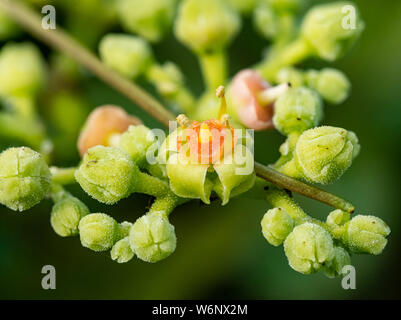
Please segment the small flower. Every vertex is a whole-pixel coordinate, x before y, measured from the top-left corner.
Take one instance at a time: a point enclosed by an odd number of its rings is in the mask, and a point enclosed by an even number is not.
[[[390,234],[391,230],[383,220],[377,217],[373,216],[358,215],[345,224],[345,231],[343,235],[343,240],[353,252],[366,253],[377,255],[383,251],[387,243],[386,237]]]
[[[155,42],[159,41],[170,29],[174,17],[177,0],[149,0],[145,1],[141,0],[117,0],[117,6],[118,14],[123,25],[129,32],[136,33],[150,41]]]
[[[22,43],[18,44],[14,43],[8,43],[0,50],[0,95],[5,96],[16,96],[21,95],[25,96],[36,95],[44,85],[46,77],[46,70],[44,62],[40,52],[35,45],[28,43]]]
[[[304,274],[308,274],[316,272],[325,264],[333,259],[334,253],[333,241],[329,233],[318,225],[311,223],[304,223],[294,228],[292,232],[289,234],[284,243],[284,249],[290,265],[295,270]]]
[[[124,151],[118,148],[112,147],[97,146],[88,150],[84,157],[80,166],[75,175],[77,181],[80,185],[87,193],[100,202],[108,204],[113,204],[126,197],[131,193],[131,184],[135,170],[134,165],[129,155]]]
[[[305,17],[301,28],[302,36],[314,50],[316,55],[323,59],[330,61],[334,61],[344,55],[347,50],[352,46],[359,37],[364,28],[364,23],[361,19],[355,5],[352,2],[341,1],[337,2],[319,5],[312,8]],[[353,8],[352,11],[343,10],[348,8]],[[355,20],[352,17],[355,12]],[[348,18],[347,15],[352,15]]]
[[[272,119],[273,115],[273,105],[277,98],[286,92],[289,86],[287,83],[276,87],[272,87],[265,81],[261,77],[258,72],[248,69],[239,72],[233,79],[229,90],[230,104],[230,113],[242,123],[249,128],[257,130],[265,130],[273,127]]]
[[[142,123],[138,118],[128,115],[122,108],[112,105],[105,105],[96,108],[89,116],[78,139],[78,149],[82,157],[88,149],[98,145],[109,145],[114,136],[118,135],[126,131],[130,125],[138,125]]]
[[[130,246],[129,237],[126,237],[122,239],[115,243],[110,252],[112,260],[114,260],[118,262],[119,263],[125,263],[131,260],[135,255]]]
[[[180,6],[178,16],[175,25],[175,36],[193,50],[197,52],[204,52],[217,51],[225,47],[237,33],[240,27],[241,22],[238,13],[234,10],[222,0],[183,0]]]
[[[277,130],[287,136],[293,132],[298,132],[300,133],[306,130],[317,126],[321,120],[323,115],[323,110],[321,101],[318,95],[313,91],[304,87],[299,87],[287,91],[278,98],[274,106],[274,111],[273,122]]]
[[[337,227],[342,226],[347,222],[350,220],[350,213],[343,211],[339,209],[336,209],[329,214],[326,220],[326,222],[329,226],[333,227]]]
[[[0,154],[0,203],[15,211],[23,211],[29,209],[43,200],[49,190],[51,179],[50,171],[45,161],[40,154],[27,147],[11,148],[4,151]]]
[[[269,243],[275,246],[281,245],[286,238],[294,228],[294,223],[291,217],[284,208],[279,207],[268,210],[264,216],[261,222],[262,230],[263,235]]]
[[[146,152],[151,145],[155,142],[155,137],[152,131],[148,128],[143,125],[139,125],[137,126],[130,126],[126,132],[121,135],[118,146],[129,154],[134,162],[140,162],[144,160],[146,156]]]
[[[343,72],[335,69],[329,68],[325,68],[320,71],[312,70],[308,71],[306,75],[306,79],[307,85],[311,88],[315,89],[325,100],[333,104],[339,104],[346,100],[349,95],[351,85],[348,79]]]
[[[191,121],[181,114],[177,119],[181,127],[167,137],[159,151],[159,161],[165,164],[172,191],[177,195],[184,198],[196,198],[210,204],[210,195],[213,190],[223,201],[223,205],[227,203],[230,197],[246,191],[252,187],[255,178],[253,156],[251,151],[243,144],[248,140],[238,136],[238,131],[235,131],[228,121],[227,115],[225,114],[226,106],[223,89],[219,90],[222,101],[218,119],[207,120],[202,122]]]
[[[131,79],[134,79],[143,74],[153,62],[153,58],[151,49],[147,42],[141,38],[132,35],[122,34],[106,34],[101,41],[99,45],[99,50],[102,61],[107,65],[121,74]]]
[[[76,198],[72,196],[67,196],[56,202],[52,209],[50,221],[51,225],[53,229],[58,235],[63,237],[74,236],[79,233],[78,226],[81,218],[89,214],[89,210],[83,202]]]
[[[357,155],[359,148],[356,136],[344,129],[340,128],[325,126],[307,130],[300,137],[296,145],[294,153],[294,157],[296,165],[301,174],[306,180],[317,183],[327,184],[335,181],[349,168],[352,163],[353,158]]]
[[[351,258],[349,254],[344,248],[340,247],[334,247],[334,249],[333,258],[326,263],[324,267],[324,272],[329,278],[333,278],[342,275],[342,270],[344,266],[352,264],[351,263]]]
[[[279,24],[277,14],[274,10],[270,2],[268,1],[259,1],[253,13],[253,19],[254,25],[257,31],[263,36],[267,39],[271,39],[276,37],[279,32]]]
[[[130,235],[129,234],[131,228],[133,224],[131,222],[125,221],[117,225],[119,226],[119,230],[120,236],[121,239],[126,237]]]
[[[110,249],[119,239],[119,230],[117,222],[111,217],[105,214],[101,213],[95,213],[84,216],[80,221],[79,224],[79,230],[80,238],[82,246],[86,247],[94,251],[105,251]]]
[[[131,247],[139,259],[148,262],[154,263],[166,258],[175,251],[176,245],[176,237],[174,227],[163,214],[157,212],[153,212],[139,218],[132,227],[130,232],[129,239]]]

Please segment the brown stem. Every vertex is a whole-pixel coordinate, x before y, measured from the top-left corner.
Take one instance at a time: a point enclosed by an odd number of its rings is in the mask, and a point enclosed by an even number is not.
[[[118,91],[126,96],[144,110],[165,125],[168,126],[169,121],[175,120],[175,116],[167,110],[154,98],[141,88],[112,70],[106,66],[88,50],[82,46],[59,27],[55,30],[46,30],[42,28],[40,16],[17,0],[10,1],[6,0],[0,0],[0,8],[29,32],[49,45],[74,59]],[[339,209],[349,212],[354,212],[354,207],[350,203],[334,195],[315,187],[289,177],[278,172],[271,168],[255,162],[255,171],[258,176],[279,186],[319,201]]]

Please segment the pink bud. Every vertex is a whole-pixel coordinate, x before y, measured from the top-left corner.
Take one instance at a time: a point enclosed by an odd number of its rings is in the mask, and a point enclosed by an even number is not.
[[[245,69],[237,74],[233,79],[230,92],[233,105],[236,109],[240,121],[247,127],[256,130],[264,130],[273,128],[272,118],[273,116],[273,103],[266,106],[261,105],[258,98],[259,94],[270,87],[269,83],[262,79],[258,72],[250,69]]]

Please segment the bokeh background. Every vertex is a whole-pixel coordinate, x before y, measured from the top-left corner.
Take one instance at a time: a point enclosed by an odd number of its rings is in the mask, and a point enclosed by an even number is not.
[[[327,189],[352,201],[357,208],[356,213],[377,215],[386,221],[392,230],[387,247],[381,256],[358,255],[352,257],[357,277],[356,290],[342,290],[341,279],[328,279],[321,273],[306,276],[293,271],[289,266],[282,247],[271,247],[261,235],[260,220],[268,207],[265,202],[252,200],[246,194],[234,199],[225,208],[214,202],[209,208],[195,201],[178,208],[171,216],[178,238],[177,250],[171,257],[157,264],[149,264],[136,259],[126,264],[120,265],[110,260],[109,253],[99,254],[82,247],[78,238],[60,238],[52,231],[49,221],[51,201],[45,201],[27,212],[17,213],[0,206],[0,299],[230,299],[387,299],[401,298],[400,248],[401,214],[400,205],[401,179],[401,2],[397,0],[356,0],[367,26],[359,42],[347,56],[333,64],[348,74],[353,86],[351,97],[341,106],[330,106],[326,108],[325,124],[347,128],[357,132],[363,151],[340,181]],[[86,112],[98,105],[108,103],[118,104],[141,117],[148,126],[160,126],[131,102],[82,70],[84,77],[80,78],[79,91],[87,106]],[[256,33],[249,18],[244,18],[242,31],[230,48],[231,73],[257,62],[268,42]],[[194,56],[171,35],[153,47],[158,59],[176,61],[182,68],[192,89],[199,94],[202,89],[200,71]],[[104,206],[92,200],[77,187],[70,187],[71,191],[86,202],[93,212],[103,212],[113,215],[119,222],[125,219],[133,221],[145,212],[149,199],[136,194],[114,206]],[[284,139],[275,131],[256,134],[255,158],[261,163],[272,163],[278,156],[278,148]],[[79,160],[72,144],[60,138],[60,146],[55,160],[58,165],[71,165]],[[41,288],[41,267],[47,264],[55,265],[57,273],[57,289],[46,291]],[[89,46],[95,49],[97,40],[92,33],[97,25],[78,15],[73,19],[82,20],[80,32],[75,32]],[[324,219],[331,209],[308,199],[296,197],[311,215]],[[33,41],[39,45],[44,55],[55,64],[53,52],[22,31],[14,41]],[[57,128],[57,122],[72,121],[81,115],[71,112],[53,115],[53,126]],[[44,96],[41,108],[45,118],[51,113],[52,99]],[[58,22],[73,29],[71,19],[58,13]],[[100,32],[121,31],[119,25],[105,24]],[[318,68],[328,64],[309,60],[305,65]],[[1,141],[3,146],[18,142]],[[71,84],[61,83],[66,89]]]

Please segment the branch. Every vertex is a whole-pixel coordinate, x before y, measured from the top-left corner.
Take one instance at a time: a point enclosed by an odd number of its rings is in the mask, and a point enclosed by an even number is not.
[[[175,116],[167,110],[154,98],[141,88],[104,65],[100,60],[87,49],[82,46],[59,27],[55,30],[46,30],[42,28],[41,21],[41,16],[16,0],[11,1],[5,0],[0,0],[0,8],[29,32],[53,48],[62,52],[78,62],[122,94],[126,96],[140,107],[166,126],[168,126],[169,121],[175,120]],[[255,162],[255,171],[258,176],[277,185],[342,210],[349,212],[354,212],[354,207],[350,203],[334,195],[315,187],[284,175],[278,172],[273,169]]]

